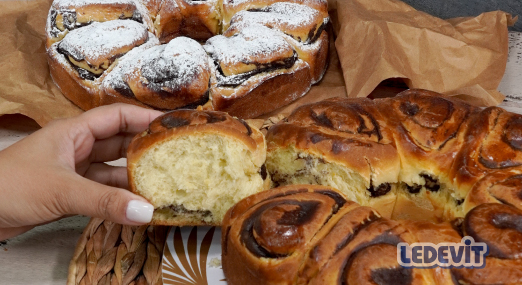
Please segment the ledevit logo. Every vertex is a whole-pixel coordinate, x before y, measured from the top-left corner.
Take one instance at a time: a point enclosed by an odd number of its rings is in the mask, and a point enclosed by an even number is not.
[[[415,243],[411,244],[405,243],[399,243],[397,246],[397,259],[399,264],[403,267],[408,268],[412,267],[417,268],[432,268],[438,266],[444,268],[483,268],[485,265],[485,258],[489,251],[488,246],[482,242],[475,242],[473,238],[469,236],[464,236],[460,243],[441,243],[437,244],[429,243]]]

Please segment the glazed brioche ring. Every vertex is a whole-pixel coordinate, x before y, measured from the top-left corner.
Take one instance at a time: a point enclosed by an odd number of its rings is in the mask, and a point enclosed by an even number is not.
[[[374,210],[346,200],[340,192],[326,186],[291,185],[259,193],[242,200],[228,211],[223,222],[222,239],[222,264],[228,284],[392,284],[516,284],[522,282],[520,246],[522,242],[521,225],[522,212],[511,206],[499,204],[483,204],[470,211],[462,223],[464,234],[488,245],[491,254],[486,257],[486,268],[467,269],[463,268],[406,268],[399,265],[397,259],[397,243],[402,242],[410,243],[423,242],[439,243],[444,242],[460,243],[462,236],[450,223],[433,224],[428,222],[408,221],[394,221],[382,217]]]
[[[522,130],[522,115],[511,113],[495,107],[482,110],[457,99],[442,96],[433,92],[422,90],[407,90],[392,98],[369,100],[365,98],[333,98],[299,107],[289,117],[270,128],[267,134],[267,169],[276,185],[283,185],[305,183],[331,186],[341,191],[350,199],[366,206],[373,206],[386,218],[440,221],[463,217],[469,210],[478,205],[491,202],[511,204],[520,207],[519,193],[522,171],[522,148],[519,143]]]

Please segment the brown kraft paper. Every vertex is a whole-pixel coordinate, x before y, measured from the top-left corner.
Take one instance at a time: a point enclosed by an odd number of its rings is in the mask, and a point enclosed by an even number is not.
[[[338,39],[331,38],[329,66],[322,81],[312,87],[307,95],[290,105],[263,116],[265,118],[282,114],[286,115],[297,106],[337,96],[368,96],[382,80],[395,77],[406,78],[409,87],[425,88],[451,95],[462,93],[462,98],[478,105],[486,106],[498,104],[504,96],[495,91],[503,75],[507,58],[507,25],[513,22],[510,16],[502,12],[485,13],[475,18],[467,18],[444,21],[417,11],[399,1],[373,0],[330,0],[331,21]],[[53,119],[69,117],[80,114],[81,110],[65,98],[50,77],[45,50],[45,23],[52,0],[34,0],[30,1],[0,1],[0,93],[0,115],[18,113],[26,115],[42,126]]]
[[[422,88],[449,95],[455,95],[475,105],[484,106],[498,105],[505,98],[497,89],[505,70],[508,53],[508,26],[513,25],[516,20],[506,13],[499,11],[484,13],[476,17],[451,19],[446,21],[416,10],[401,1],[393,0],[337,0],[334,4],[336,8],[334,27],[337,35],[336,44],[346,85],[346,92],[349,97],[367,97],[381,81],[391,78],[401,78],[409,88]]]

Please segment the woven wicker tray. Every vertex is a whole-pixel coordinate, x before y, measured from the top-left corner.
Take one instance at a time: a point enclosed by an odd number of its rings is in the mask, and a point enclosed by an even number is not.
[[[161,269],[161,257],[166,238],[168,227],[160,226],[124,226],[100,219],[93,218],[89,222],[79,240],[69,267],[67,284],[100,284],[115,285],[162,284]]]

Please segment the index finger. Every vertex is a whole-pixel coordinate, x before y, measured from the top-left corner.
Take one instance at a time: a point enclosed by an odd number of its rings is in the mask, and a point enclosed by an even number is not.
[[[158,111],[127,104],[112,104],[110,105],[98,107],[88,111],[77,117],[81,121],[86,124],[95,139],[103,139],[108,138],[121,132],[136,133],[145,130],[154,119],[164,113]]]

